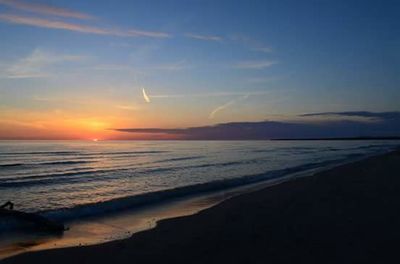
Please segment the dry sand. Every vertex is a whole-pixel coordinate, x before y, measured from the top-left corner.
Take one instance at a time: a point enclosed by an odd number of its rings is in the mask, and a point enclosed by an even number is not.
[[[69,248],[27,253],[4,260],[4,263],[105,263],[109,264],[126,263],[355,263],[400,263],[400,258],[397,253],[400,242],[400,151],[341,166],[312,176],[298,179],[251,193],[241,195],[225,201],[218,205],[194,215],[161,221],[156,228],[136,234],[129,239],[93,246]]]

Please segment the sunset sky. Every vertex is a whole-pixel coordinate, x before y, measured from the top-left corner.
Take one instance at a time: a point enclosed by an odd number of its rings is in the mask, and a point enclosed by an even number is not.
[[[0,139],[95,139],[179,138],[179,134],[139,133],[127,133],[129,129],[147,128],[168,129],[208,126],[232,122],[258,122],[269,120],[284,122],[317,122],[325,118],[331,118],[371,122],[371,115],[336,114],[343,111],[393,112],[400,111],[400,1],[330,1],[326,0],[304,1],[225,1],[221,0],[203,1],[86,1],[54,0],[22,1],[0,0]],[[302,114],[326,112],[332,114],[308,115]]]

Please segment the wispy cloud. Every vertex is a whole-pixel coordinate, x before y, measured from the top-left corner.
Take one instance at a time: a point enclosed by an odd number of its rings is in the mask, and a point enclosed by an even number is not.
[[[338,119],[343,119],[363,121],[381,121],[385,120],[398,119],[400,120],[400,112],[396,111],[388,112],[378,112],[358,111],[348,111],[344,112],[329,112],[311,113],[298,115],[298,116],[303,117],[311,117],[322,118],[329,119],[327,118]]]
[[[271,51],[273,50],[269,47],[255,47],[257,48],[253,48],[253,50],[262,52],[267,53],[273,52]]]
[[[0,14],[0,20],[10,23],[15,24],[26,25],[38,27],[65,30],[83,33],[103,35],[107,35],[123,37],[142,37],[165,38],[170,37],[170,35],[166,33],[162,32],[145,31],[133,29],[129,29],[125,30],[115,28],[111,29],[98,27],[66,22],[57,20],[52,20],[35,17],[25,16],[13,14]]]
[[[223,38],[219,36],[213,35],[206,35],[190,33],[188,33],[184,35],[186,36],[186,37],[194,39],[209,41],[216,41],[218,42],[223,40]]]
[[[140,109],[137,107],[139,106],[129,105],[116,105],[115,107],[119,109],[124,110],[132,111]]]
[[[251,50],[260,52],[265,53],[269,53],[273,52],[273,49],[269,46],[258,41],[254,39],[244,35],[232,35],[234,36],[230,36],[230,39],[234,41],[238,42],[247,47]]]
[[[152,102],[151,101],[150,98],[147,94],[144,88],[142,88],[142,92],[144,100],[148,103]]]
[[[249,95],[247,94],[237,99],[232,100],[224,104],[219,106],[212,111],[211,112],[209,115],[209,119],[213,119],[217,113],[229,107],[230,107],[236,103],[242,100],[247,99]]]
[[[21,59],[14,63],[9,66],[2,75],[3,77],[10,78],[31,78],[46,77],[50,75],[47,69],[50,65],[53,65],[58,63],[80,61],[86,58],[85,57],[72,55],[56,54],[45,52],[39,49],[35,49],[31,54],[26,57]]]
[[[225,92],[204,93],[194,94],[196,93],[188,94],[155,94],[150,96],[153,98],[182,98],[201,97],[216,97],[237,96],[241,96],[260,95],[264,95],[268,93],[267,91],[255,91],[243,92],[227,91]]]
[[[388,112],[378,112],[358,111],[348,111],[344,112],[328,112],[310,113],[298,115],[301,116],[305,117],[314,116],[328,116],[332,115],[345,116],[369,117],[378,118],[386,118],[390,119],[391,118],[400,118],[400,112],[396,111]]]
[[[149,66],[144,66],[140,65],[136,66],[125,64],[99,64],[89,68],[91,69],[99,71],[120,71],[129,73],[140,74],[148,70],[165,71],[172,71],[170,72],[185,70],[190,68],[193,67],[189,65],[183,60],[181,61],[161,64],[157,64]]]
[[[239,62],[232,66],[235,68],[242,69],[261,69],[269,67],[277,63],[276,61],[264,60],[259,60],[255,61],[245,61]]]
[[[41,4],[35,3],[31,3],[22,1],[14,0],[0,0],[0,4],[8,6],[15,9],[36,13],[56,16],[73,18],[82,19],[89,19],[93,17],[89,15],[90,14],[87,14],[63,8],[56,7],[48,5]]]

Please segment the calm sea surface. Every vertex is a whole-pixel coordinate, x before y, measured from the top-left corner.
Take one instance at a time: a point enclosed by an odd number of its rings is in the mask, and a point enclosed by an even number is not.
[[[118,210],[138,205],[206,191],[222,189],[285,176],[292,173],[329,166],[373,154],[388,151],[400,143],[393,141],[107,141],[99,142],[77,141],[0,141],[0,202],[13,201],[18,209],[33,212],[40,212],[61,217],[71,217],[105,212],[109,210]]]

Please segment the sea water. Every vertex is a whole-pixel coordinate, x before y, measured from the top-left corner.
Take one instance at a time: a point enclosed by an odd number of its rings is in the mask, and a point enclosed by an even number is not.
[[[368,141],[96,141],[0,141],[0,202],[12,201],[17,209],[29,212],[39,212],[51,218],[62,219],[79,218],[116,211],[209,191],[214,191],[284,177],[289,174],[338,164],[358,158],[391,150],[398,145],[399,141],[373,141]]]
[[[338,165],[386,152],[398,147],[400,141],[333,141],[96,141],[0,141],[0,202],[12,201],[15,205],[15,209],[40,214],[53,220],[65,223],[70,229],[62,234],[54,234],[38,231],[25,222],[7,217],[0,217],[0,259],[25,252],[53,248],[95,244],[128,237],[136,232],[154,227],[158,220],[192,214],[245,191],[251,191]]]

